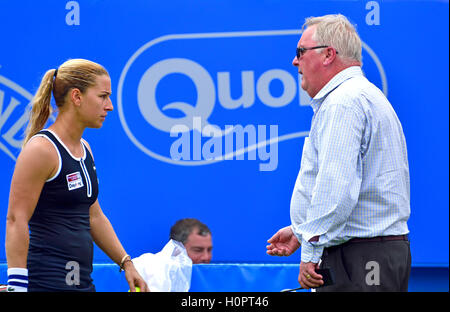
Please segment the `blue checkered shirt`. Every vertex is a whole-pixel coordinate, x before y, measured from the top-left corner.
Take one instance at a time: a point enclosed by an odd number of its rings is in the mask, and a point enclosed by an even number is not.
[[[364,238],[388,235],[400,235],[409,233],[407,224],[410,214],[410,182],[406,143],[401,124],[393,108],[382,92],[365,78],[360,66],[353,66],[342,71],[330,80],[310,102],[314,112],[309,137],[305,138],[300,169],[292,195],[290,211],[292,230],[301,243],[301,261],[319,263],[324,248],[341,244],[355,237]]]

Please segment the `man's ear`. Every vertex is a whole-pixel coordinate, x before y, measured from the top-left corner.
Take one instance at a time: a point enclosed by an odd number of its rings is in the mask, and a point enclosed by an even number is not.
[[[71,101],[76,105],[74,106],[80,106],[81,104],[82,98],[83,96],[81,92],[78,88],[74,88],[70,90],[70,97]]]
[[[336,50],[330,47],[328,48],[326,48],[325,54],[325,58],[323,62],[324,65],[329,65],[333,63],[333,62],[336,58]]]

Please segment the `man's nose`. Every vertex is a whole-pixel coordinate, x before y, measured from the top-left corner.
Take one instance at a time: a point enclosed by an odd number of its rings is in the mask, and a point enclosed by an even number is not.
[[[201,261],[205,263],[208,263],[210,261],[211,255],[208,251],[206,251],[202,253],[201,257]]]

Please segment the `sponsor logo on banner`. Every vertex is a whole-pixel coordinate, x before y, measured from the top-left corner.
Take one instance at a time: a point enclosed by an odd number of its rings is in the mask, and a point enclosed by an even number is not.
[[[29,119],[29,113],[31,109],[31,102],[33,95],[28,91],[17,83],[0,74],[0,151],[6,154],[11,159],[15,161],[20,151],[24,137],[25,137],[24,133]],[[56,114],[52,114],[49,119],[49,122],[53,122],[56,118]]]
[[[29,115],[30,103],[33,95],[16,83],[5,77],[0,74],[0,151],[6,154],[10,158],[15,161],[22,144],[23,138],[23,131],[27,124]]]
[[[275,170],[278,162],[278,143],[307,136],[313,110],[308,106],[310,98],[301,87],[301,77],[291,63],[300,34],[299,30],[281,30],[276,31],[227,32],[223,33],[176,34],[159,37],[143,45],[130,57],[122,71],[118,85],[117,103],[120,120],[126,135],[137,148],[154,159],[176,165],[195,166],[209,164],[225,160],[259,160],[261,171]],[[369,78],[387,94],[387,83],[383,68],[375,53],[363,42],[364,71],[367,66],[370,72]]]

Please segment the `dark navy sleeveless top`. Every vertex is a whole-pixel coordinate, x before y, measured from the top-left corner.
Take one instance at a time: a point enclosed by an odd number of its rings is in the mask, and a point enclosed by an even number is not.
[[[36,135],[45,137],[51,141],[58,152],[59,160],[59,168],[57,173],[45,183],[34,212],[29,222],[30,239],[27,263],[29,278],[29,291],[95,291],[91,276],[93,257],[93,242],[90,232],[90,206],[96,201],[98,194],[98,183],[94,161],[88,149],[82,140],[84,155],[80,158],[74,157],[57,136],[49,130],[42,130]]]

